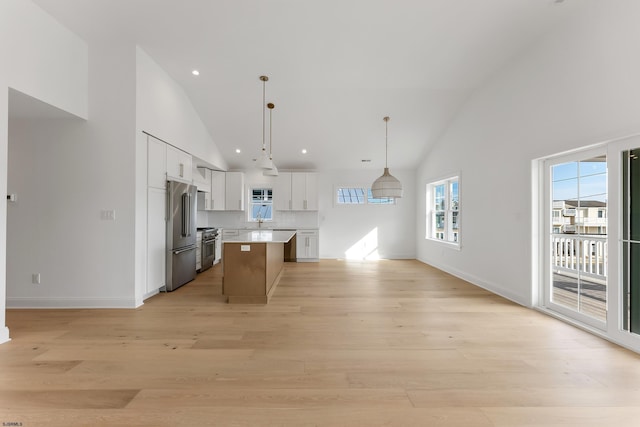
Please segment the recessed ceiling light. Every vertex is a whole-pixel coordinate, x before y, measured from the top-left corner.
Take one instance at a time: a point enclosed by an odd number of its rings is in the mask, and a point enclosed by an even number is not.
[[[238,148],[234,151],[239,154],[240,152],[241,154],[241,150]]]
[[[192,73],[194,76],[197,76],[201,73],[197,70],[193,70]]]
[[[307,150],[305,149],[303,149],[301,150],[302,154],[306,154],[307,152]]]

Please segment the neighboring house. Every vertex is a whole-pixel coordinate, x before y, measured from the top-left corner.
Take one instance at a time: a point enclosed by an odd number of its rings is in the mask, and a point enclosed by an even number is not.
[[[552,214],[553,224],[553,232],[557,234],[566,233],[574,233],[586,235],[607,235],[607,206],[606,202],[594,201],[554,201]]]

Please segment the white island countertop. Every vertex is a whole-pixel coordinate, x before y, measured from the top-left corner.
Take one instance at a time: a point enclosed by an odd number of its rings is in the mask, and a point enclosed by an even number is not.
[[[266,230],[261,230],[243,231],[241,230],[237,236],[232,236],[223,240],[223,243],[287,243],[297,232],[293,230],[284,231]]]

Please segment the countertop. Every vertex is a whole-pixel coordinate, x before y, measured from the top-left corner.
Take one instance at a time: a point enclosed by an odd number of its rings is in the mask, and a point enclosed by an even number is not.
[[[286,243],[297,233],[292,230],[286,231],[264,230],[252,230],[248,231],[240,230],[239,235],[230,237],[223,240],[223,243]]]

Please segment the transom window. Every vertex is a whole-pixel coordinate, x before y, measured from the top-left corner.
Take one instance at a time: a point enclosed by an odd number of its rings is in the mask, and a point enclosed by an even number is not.
[[[395,205],[395,199],[391,198],[374,198],[370,188],[358,187],[337,187],[336,192],[336,205],[363,205],[367,204],[378,205]]]
[[[260,221],[273,221],[273,193],[271,188],[256,188],[251,190],[250,210],[249,208],[250,217],[249,220],[257,222]]]
[[[436,240],[447,242],[459,245],[460,235],[460,214],[459,179],[457,176],[427,184],[427,205],[426,209],[427,227],[427,231],[426,238]]]

